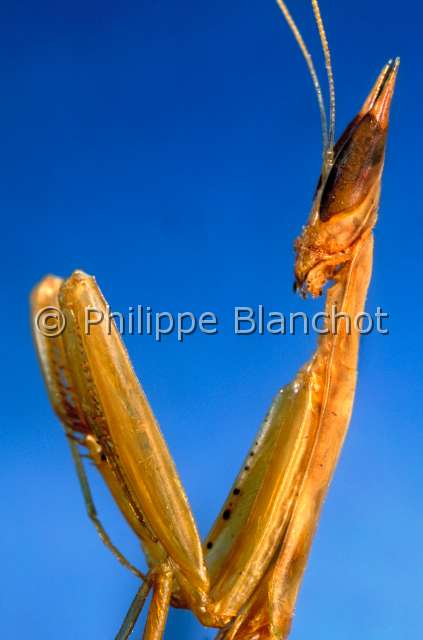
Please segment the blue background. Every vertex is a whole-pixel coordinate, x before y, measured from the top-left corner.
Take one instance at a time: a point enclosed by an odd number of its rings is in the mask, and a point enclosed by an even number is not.
[[[221,323],[218,336],[193,335],[180,345],[174,335],[157,344],[150,336],[126,338],[128,349],[167,438],[203,536],[214,518],[273,395],[312,353],[315,336],[233,336],[233,305],[259,305],[285,312],[321,309],[321,303],[304,302],[292,294],[292,243],[306,219],[319,168],[321,148],[318,111],[305,64],[273,1],[164,2],[4,2],[0,11],[1,235],[2,320],[1,345],[1,505],[0,630],[3,638],[112,639],[138,584],[100,543],[86,516],[64,435],[50,408],[32,346],[28,318],[28,293],[45,273],[68,275],[76,267],[95,274],[113,309],[126,310],[130,305],[145,304],[157,311],[215,310]],[[423,558],[421,372],[422,201],[420,160],[422,95],[420,47],[422,10],[419,1],[321,1],[334,61],[338,103],[338,134],[361,104],[382,65],[390,56],[401,55],[402,63],[393,106],[380,218],[376,231],[375,267],[368,302],[370,312],[378,305],[390,313],[389,336],[372,335],[363,339],[356,402],[349,435],[324,511],[299,600],[292,640],[415,639],[423,635],[421,611]],[[101,513],[114,538],[134,561],[141,562],[137,544],[100,483],[93,479]],[[190,613],[172,612],[166,639],[213,638],[211,630],[201,630]],[[310,7],[305,1],[290,3],[322,71],[321,56]]]

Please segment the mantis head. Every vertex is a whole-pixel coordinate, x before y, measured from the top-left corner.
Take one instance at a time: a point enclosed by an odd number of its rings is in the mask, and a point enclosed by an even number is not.
[[[335,275],[342,265],[351,260],[358,245],[371,231],[376,222],[379,201],[391,102],[399,63],[397,58],[384,67],[358,115],[353,119],[328,155],[329,159],[325,161],[314,199],[310,218],[300,237],[296,241],[295,285],[303,294],[320,295],[324,284]]]

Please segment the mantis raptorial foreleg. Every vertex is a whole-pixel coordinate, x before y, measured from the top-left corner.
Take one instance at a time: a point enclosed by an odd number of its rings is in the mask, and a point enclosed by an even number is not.
[[[311,380],[307,371],[303,370],[292,384],[283,389],[272,409],[268,426],[252,448],[231,493],[239,488],[239,501],[231,495],[208,538],[217,547],[214,555],[212,549],[207,559],[212,580],[211,595],[218,609],[238,611],[250,596],[262,578],[263,570],[271,561],[288,522],[297,496],[305,464],[312,446],[315,433],[315,421],[311,403]],[[231,515],[226,521],[224,515]]]
[[[357,369],[359,334],[357,329],[349,333],[347,329],[347,322],[342,320],[337,334],[329,334],[321,338],[319,347],[307,368],[314,379],[310,401],[316,429],[302,475],[302,480],[285,530],[266,576],[230,628],[221,633],[219,637],[225,640],[236,640],[252,638],[258,633],[267,633],[264,637],[275,638],[286,637],[289,631],[296,598],[320,512],[343,442],[352,407]],[[354,317],[363,309],[371,273],[373,240],[370,236],[365,240],[352,261],[338,274],[336,283],[328,292],[326,307],[329,315],[334,308],[338,314]]]
[[[81,455],[78,447],[86,445],[91,442],[94,446],[93,436],[88,435],[88,430],[82,419],[82,412],[79,406],[79,400],[71,387],[62,338],[59,334],[53,338],[45,335],[34,327],[34,336],[39,357],[52,404],[57,414],[63,423],[69,444],[74,465],[86,508],[87,514],[102,541],[124,567],[128,569],[136,576],[143,580],[145,576],[142,572],[129,562],[112,541],[98,516]],[[48,275],[43,282],[43,286],[33,291],[31,302],[35,318],[39,311],[44,309],[59,310],[58,293],[64,280]]]

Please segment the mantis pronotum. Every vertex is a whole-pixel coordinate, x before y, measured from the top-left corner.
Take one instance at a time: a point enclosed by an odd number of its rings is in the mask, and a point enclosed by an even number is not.
[[[32,292],[32,309],[34,317],[45,307],[58,307],[67,319],[64,334],[48,337],[34,329],[35,341],[52,404],[65,428],[89,513],[102,538],[118,559],[141,579],[142,584],[116,638],[129,638],[150,589],[152,597],[143,638],[157,640],[163,636],[169,606],[189,608],[204,625],[219,628],[219,640],[285,639],[289,634],[295,603],[322,504],[340,452],[350,418],[356,382],[359,330],[342,323],[335,330],[327,319],[327,333],[321,337],[313,357],[277,395],[221,511],[205,540],[201,543],[191,511],[171,457],[151,409],[135,375],[118,332],[99,324],[84,332],[84,312],[89,306],[103,311],[107,306],[93,278],[78,270],[65,281],[49,275]],[[296,244],[295,284],[302,295],[319,296],[329,280],[325,307],[329,319],[332,308],[353,318],[363,310],[372,267],[373,235],[379,199],[390,105],[399,61],[390,61],[382,71],[362,108],[334,146],[335,99],[329,51],[317,0],[311,1],[323,46],[330,89],[330,114],[328,127],[321,89],[310,55],[283,0],[277,0],[306,59],[316,90],[321,112],[323,139],[323,166],[308,222]],[[132,566],[112,543],[97,517],[81,458],[81,446],[99,470],[128,523],[141,542],[150,569],[146,576]]]

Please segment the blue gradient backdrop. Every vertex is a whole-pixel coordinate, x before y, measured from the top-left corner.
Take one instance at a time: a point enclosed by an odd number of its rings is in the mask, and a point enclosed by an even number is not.
[[[0,630],[2,638],[112,639],[138,584],[102,546],[87,519],[63,433],[51,411],[31,344],[28,316],[28,295],[32,285],[48,272],[67,276],[75,267],[94,273],[115,311],[142,303],[156,310],[214,310],[220,319],[218,336],[194,335],[179,345],[173,335],[158,344],[150,337],[129,336],[126,342],[174,456],[202,534],[212,522],[275,390],[287,381],[313,351],[315,337],[233,336],[232,306],[264,304],[268,310],[288,311],[320,309],[321,303],[302,302],[291,293],[293,242],[306,218],[319,167],[321,149],[318,111],[306,67],[274,2],[102,2],[39,2],[3,3],[0,10],[1,234],[2,321],[1,344],[1,505]],[[415,640],[423,635],[421,610],[423,562],[421,360],[422,273],[421,116],[421,4],[416,1],[321,0],[332,50],[338,94],[338,133],[357,110],[383,64],[390,56],[401,55],[402,64],[393,107],[380,219],[376,231],[375,269],[368,302],[369,311],[380,305],[390,313],[390,336],[371,335],[363,340],[356,403],[349,436],[324,511],[299,600],[292,640]],[[100,484],[93,478],[101,512],[114,537],[134,561],[141,562],[137,544]],[[166,639],[200,640],[214,636],[210,630],[202,630],[188,613],[171,613]],[[321,59],[310,8],[306,1],[290,3],[321,68]]]

